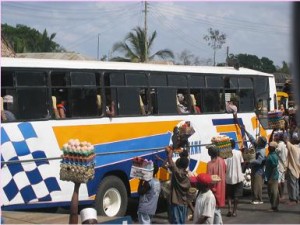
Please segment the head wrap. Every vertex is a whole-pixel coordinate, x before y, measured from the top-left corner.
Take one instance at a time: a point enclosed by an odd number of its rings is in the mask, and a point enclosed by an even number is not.
[[[97,211],[93,208],[86,208],[80,211],[81,222],[83,222],[90,219],[93,219],[97,220]]]

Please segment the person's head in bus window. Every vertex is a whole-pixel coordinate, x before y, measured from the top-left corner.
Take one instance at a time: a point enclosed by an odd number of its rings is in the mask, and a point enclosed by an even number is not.
[[[96,224],[98,223],[97,218],[97,211],[93,208],[86,208],[82,210],[81,209],[80,214],[82,224]]]
[[[184,95],[182,93],[178,93],[177,96],[178,101],[177,105],[178,113],[181,114],[189,113],[189,111],[186,105],[187,105],[185,101]]]
[[[3,108],[3,112],[1,112],[1,117],[2,121],[6,121],[10,122],[11,121],[15,121],[16,119],[15,115],[9,110],[12,108],[13,102],[13,96],[9,95],[5,95],[3,98],[3,104],[4,102]]]
[[[106,95],[106,115],[110,117],[116,116],[115,115],[115,102],[112,100],[110,95]]]

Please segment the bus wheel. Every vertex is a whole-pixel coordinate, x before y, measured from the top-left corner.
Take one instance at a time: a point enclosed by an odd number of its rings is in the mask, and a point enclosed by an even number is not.
[[[96,200],[95,204],[98,214],[102,216],[114,217],[115,216],[124,216],[126,212],[127,208],[127,204],[128,200],[127,191],[125,186],[121,179],[115,176],[108,176],[104,178],[99,187],[96,196]]]

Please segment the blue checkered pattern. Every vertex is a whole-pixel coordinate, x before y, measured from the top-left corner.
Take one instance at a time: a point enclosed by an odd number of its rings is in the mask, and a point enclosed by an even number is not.
[[[61,190],[56,178],[47,176],[47,171],[51,170],[49,162],[46,160],[38,161],[27,163],[31,167],[26,167],[21,163],[16,163],[4,165],[1,165],[3,176],[2,188],[5,196],[8,201],[12,201],[13,200],[19,203],[50,201],[52,200],[51,194],[52,192]],[[25,123],[27,122],[18,124],[13,127],[7,128],[1,127],[1,161],[6,161],[28,159],[48,158],[43,149],[36,149],[34,145],[30,144],[34,139],[38,141],[38,137],[31,123]],[[18,141],[14,140],[15,136],[18,136]]]

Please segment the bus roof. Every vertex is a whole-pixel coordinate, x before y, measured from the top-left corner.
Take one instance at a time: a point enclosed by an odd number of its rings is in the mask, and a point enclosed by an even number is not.
[[[171,65],[140,63],[116,62],[92,61],[71,60],[51,59],[45,59],[23,58],[7,58],[3,57],[5,58],[1,58],[1,67],[31,68],[45,68],[68,69],[90,69],[113,70],[145,71],[169,72],[190,73],[195,73],[218,74],[238,75],[263,76],[273,76],[273,74],[264,73],[259,71],[253,70],[246,68],[239,68],[239,70],[232,67],[225,67],[203,66],[193,66]]]

